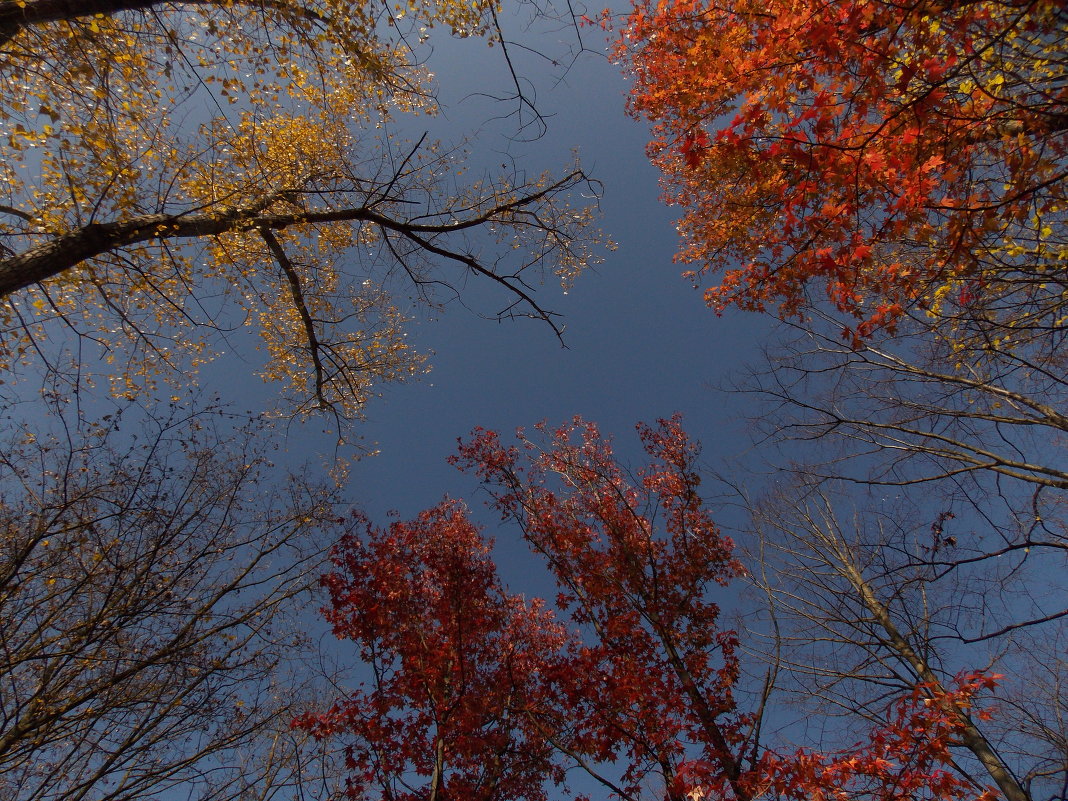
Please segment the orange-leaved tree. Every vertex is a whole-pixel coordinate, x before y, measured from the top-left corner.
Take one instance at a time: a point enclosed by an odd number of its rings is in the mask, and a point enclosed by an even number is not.
[[[649,154],[662,172],[666,201],[683,207],[679,261],[693,265],[692,278],[721,273],[720,283],[706,290],[706,301],[719,310],[730,304],[793,316],[821,298],[809,288],[822,288],[833,305],[858,320],[854,332],[865,338],[879,328],[892,329],[905,311],[916,306],[937,313],[943,302],[991,303],[1046,329],[1064,316],[1065,178],[1068,173],[1068,65],[1063,46],[1068,18],[1057,0],[1011,0],[1004,2],[930,0],[901,4],[871,0],[749,0],[723,5],[700,0],[638,1],[618,49],[635,80],[629,109],[655,125]]]
[[[675,419],[639,429],[651,462],[635,476],[623,468],[594,425],[578,420],[508,447],[493,432],[477,431],[455,461],[480,476],[500,512],[518,526],[528,545],[542,557],[558,588],[557,612],[506,590],[492,561],[490,545],[457,502],[447,501],[412,520],[379,529],[363,522],[333,550],[334,569],[324,579],[330,603],[325,611],[337,637],[355,642],[367,667],[367,682],[321,712],[303,716],[294,724],[344,747],[350,772],[345,794],[350,798],[495,800],[542,799],[577,770],[612,797],[634,801],[656,791],[666,798],[802,799],[852,797],[884,801],[994,797],[956,772],[965,717],[994,678],[977,673],[961,676],[955,687],[936,687],[922,682],[890,703],[884,720],[871,728],[869,741],[836,753],[770,746],[760,732],[770,715],[773,681],[751,692],[739,684],[741,659],[737,635],[721,623],[722,588],[743,573],[730,540],[720,534],[698,492],[697,451]]]

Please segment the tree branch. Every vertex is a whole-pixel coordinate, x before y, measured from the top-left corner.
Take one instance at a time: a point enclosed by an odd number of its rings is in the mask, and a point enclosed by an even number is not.
[[[272,231],[267,228],[260,228],[260,233],[288,280],[294,304],[301,318],[304,327],[309,352],[313,363],[315,379],[315,394],[321,409],[326,409],[331,405],[324,395],[324,370],[319,351],[320,345],[315,332],[314,323],[306,304],[299,277],[287,254]]]
[[[421,223],[391,218],[367,206],[288,213],[268,213],[264,211],[271,198],[243,208],[223,207],[209,212],[143,215],[120,221],[87,224],[0,261],[0,299],[28,286],[47,280],[75,267],[85,261],[113,250],[149,241],[199,238],[252,229],[282,230],[295,225],[342,222],[368,222],[402,234],[430,252],[457,260],[457,255],[439,248],[417,235],[452,233],[478,227],[495,218],[536,202],[582,179],[583,173],[575,171],[541,190],[492,207],[486,211],[461,220],[444,223]],[[495,278],[536,308],[539,318],[547,315],[535,306],[525,292],[475,262],[475,271]]]

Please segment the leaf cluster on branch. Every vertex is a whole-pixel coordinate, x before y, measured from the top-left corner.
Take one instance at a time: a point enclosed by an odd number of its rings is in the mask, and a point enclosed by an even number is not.
[[[385,125],[396,113],[436,111],[432,80],[418,48],[433,26],[503,44],[493,3],[414,2],[404,5],[338,2],[163,2],[29,0],[7,3],[0,13],[0,262],[0,370],[44,362],[57,370],[101,360],[113,394],[131,398],[151,388],[157,375],[185,379],[245,326],[258,330],[264,355],[263,379],[281,382],[292,414],[326,409],[343,418],[356,417],[381,383],[402,380],[423,370],[425,359],[405,342],[403,327],[408,309],[390,296],[397,287],[425,299],[448,299],[470,275],[495,285],[504,301],[496,316],[534,316],[561,333],[556,316],[536,299],[535,284],[550,274],[569,284],[594,258],[593,211],[577,190],[597,191],[577,166],[556,177],[511,173],[465,178],[465,153],[422,138],[413,143],[391,138]],[[71,331],[82,340],[78,345],[63,345]]]
[[[1039,306],[1042,326],[1058,325],[1065,312],[1063,279],[1068,79],[1063,43],[1068,22],[1059,3],[1049,0],[998,2],[813,2],[733,3],[724,8],[701,0],[637,4],[618,51],[636,78],[629,108],[655,125],[649,154],[661,170],[666,201],[684,208],[678,261],[695,265],[692,278],[721,273],[721,283],[705,291],[712,307],[777,308],[781,316],[800,316],[823,293],[833,306],[855,319],[855,334],[863,340],[881,327],[892,331],[906,310],[919,307],[938,311],[946,296],[996,304],[1006,294]]]

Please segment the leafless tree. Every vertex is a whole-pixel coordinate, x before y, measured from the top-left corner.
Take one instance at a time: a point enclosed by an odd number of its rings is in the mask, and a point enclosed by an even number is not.
[[[0,455],[0,688],[0,797],[22,801],[182,798],[218,801],[295,797],[316,787],[318,767],[304,763],[301,740],[288,726],[313,691],[299,662],[308,647],[299,625],[326,546],[339,526],[333,489],[297,479],[278,480],[252,435],[255,424],[236,425],[216,411],[152,419],[129,410],[98,423],[57,428],[50,437],[9,425]]]
[[[980,533],[955,524],[948,516],[926,522],[900,503],[882,508],[857,507],[847,494],[810,483],[787,489],[754,506],[749,541],[755,565],[754,582],[765,598],[769,622],[766,652],[775,655],[782,680],[780,686],[796,694],[803,704],[838,710],[847,720],[882,719],[888,700],[921,684],[939,693],[953,687],[956,676],[975,669],[1005,675],[990,720],[963,710],[960,769],[980,786],[993,782],[1008,799],[1038,798],[1053,785],[1063,782],[1068,761],[1064,735],[1063,655],[1056,655],[1056,643],[1064,643],[1064,620],[1048,612],[1066,599],[1060,572],[1041,560],[995,555]]]
[[[754,576],[767,610],[766,626],[754,626],[765,654],[779,667],[780,688],[792,691],[802,704],[839,709],[843,723],[881,717],[889,698],[920,685],[947,689],[962,670],[1003,674],[988,721],[967,712],[958,768],[978,785],[994,784],[1007,799],[1060,799],[1068,793],[1068,762],[1064,649],[1068,616],[1068,520],[1065,516],[1068,467],[1063,456],[1068,424],[1068,383],[1058,329],[1042,297],[1030,307],[1018,296],[1034,287],[1015,287],[1015,307],[1006,288],[998,298],[915,313],[895,335],[854,343],[830,315],[791,324],[784,344],[770,351],[766,368],[751,375],[743,388],[766,401],[757,424],[788,473],[764,499],[746,503],[752,520],[739,538],[749,544]]]

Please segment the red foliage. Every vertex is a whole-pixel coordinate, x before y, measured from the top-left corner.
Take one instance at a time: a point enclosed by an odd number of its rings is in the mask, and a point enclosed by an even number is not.
[[[960,712],[970,707],[976,694],[994,687],[998,677],[972,673],[958,677],[956,690],[941,694],[927,685],[919,685],[910,696],[899,699],[891,705],[888,724],[871,730],[868,743],[834,754],[820,754],[804,749],[788,755],[765,754],[761,770],[759,791],[777,798],[798,801],[865,798],[874,801],[912,801],[919,798],[992,800],[998,797],[992,789],[978,795],[973,785],[952,772],[950,746],[956,743],[963,728]]]
[[[359,643],[361,659],[372,668],[373,681],[320,714],[308,714],[294,723],[320,737],[345,736],[349,798],[363,798],[376,791],[395,801],[425,801],[429,798],[477,801],[496,799],[544,799],[547,778],[558,778],[551,763],[552,748],[537,729],[535,715],[545,696],[542,670],[547,659],[564,645],[565,632],[540,601],[528,603],[503,591],[486,542],[458,502],[444,502],[409,522],[395,522],[383,531],[357,517],[358,531],[345,536],[333,551],[334,570],[323,579],[331,605],[323,611],[336,636]]]
[[[811,300],[809,283],[821,284],[833,305],[861,320],[857,333],[865,337],[878,327],[891,328],[910,305],[924,302],[939,284],[1012,266],[995,254],[1006,230],[1039,242],[1042,221],[1063,211],[1068,90],[1056,48],[1066,35],[1060,0],[955,3],[937,0],[904,4],[867,0],[738,0],[724,5],[701,0],[637,0],[618,51],[635,76],[629,109],[655,123],[649,154],[662,172],[666,201],[684,207],[678,260],[695,265],[691,278],[721,271],[721,283],[707,290],[706,301],[718,310],[732,304],[753,310],[776,304],[781,315],[797,315]]]
[[[324,580],[332,603],[325,613],[338,637],[357,641],[375,679],[321,714],[309,714],[295,723],[322,737],[342,736],[347,744],[350,797],[409,801],[448,798],[481,801],[545,798],[545,786],[578,765],[588,771],[616,797],[635,800],[659,783],[670,800],[690,795],[742,799],[781,798],[964,799],[974,792],[950,771],[949,748],[959,727],[959,712],[990,679],[970,675],[956,692],[937,698],[924,686],[895,707],[890,724],[873,732],[870,745],[827,756],[806,751],[780,756],[764,749],[756,738],[758,714],[744,710],[735,695],[740,672],[737,637],[720,626],[719,589],[743,573],[730,540],[720,534],[698,494],[697,451],[675,418],[638,430],[651,462],[634,476],[623,469],[594,425],[580,420],[506,447],[495,433],[478,429],[453,462],[479,475],[504,517],[517,523],[530,546],[543,557],[559,588],[557,606],[571,620],[568,629],[537,601],[529,603],[503,590],[485,541],[460,504],[446,501],[412,522],[396,522],[383,532],[364,521],[334,549],[334,570]]]
[[[595,425],[578,420],[550,432],[539,428],[544,444],[524,440],[525,452],[502,446],[494,433],[482,431],[461,448],[457,464],[477,472],[494,493],[497,508],[520,525],[529,544],[543,555],[561,590],[558,602],[582,633],[583,645],[570,652],[564,680],[568,705],[575,710],[572,747],[599,760],[624,758],[626,792],[634,796],[651,769],[671,775],[686,755],[682,742],[700,744],[705,759],[722,766],[724,776],[736,776],[746,718],[738,716],[731,690],[738,676],[735,634],[718,628],[719,606],[708,597],[711,586],[724,585],[742,569],[732,556],[732,542],[720,535],[696,491],[700,480],[693,467],[698,452],[682,432],[679,420],[661,421],[657,429],[638,427],[651,463],[632,481],[617,462]]]

